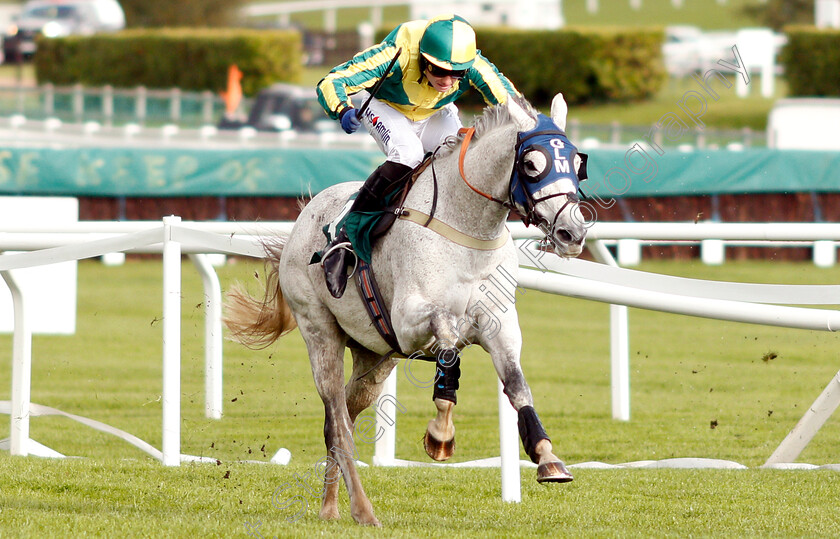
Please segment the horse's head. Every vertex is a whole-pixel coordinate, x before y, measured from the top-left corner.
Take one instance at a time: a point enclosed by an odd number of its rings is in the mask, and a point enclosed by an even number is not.
[[[567,107],[562,95],[558,93],[552,102],[551,118],[523,106],[515,99],[508,100],[507,105],[511,116],[518,127],[515,159],[510,186],[510,202],[524,217],[525,224],[535,224],[544,232],[554,252],[562,257],[572,257],[581,254],[587,229],[587,223],[580,209],[578,191],[580,181],[586,179],[586,154],[579,153],[576,147],[570,142],[565,133]]]

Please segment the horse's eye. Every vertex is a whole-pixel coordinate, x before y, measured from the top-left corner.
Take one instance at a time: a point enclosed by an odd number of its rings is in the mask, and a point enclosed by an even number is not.
[[[546,170],[549,164],[545,154],[537,150],[531,150],[524,153],[522,157],[522,172],[530,178],[536,178],[542,175]]]

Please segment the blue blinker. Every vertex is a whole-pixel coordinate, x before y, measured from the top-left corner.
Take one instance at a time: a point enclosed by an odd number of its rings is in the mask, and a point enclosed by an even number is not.
[[[536,127],[530,131],[519,133],[516,148],[516,157],[511,179],[510,200],[517,206],[525,209],[530,213],[538,200],[534,200],[534,194],[547,186],[565,178],[572,182],[577,193],[580,181],[586,179],[586,154],[579,153],[577,149],[569,140],[564,132],[558,128],[551,118],[543,114],[539,114]],[[575,166],[576,156],[580,157],[580,165]]]

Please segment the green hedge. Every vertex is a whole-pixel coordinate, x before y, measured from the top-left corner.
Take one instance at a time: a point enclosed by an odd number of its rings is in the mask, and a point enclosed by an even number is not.
[[[655,94],[661,87],[666,78],[661,50],[665,34],[659,29],[582,30],[576,29],[565,29],[558,31],[533,31],[490,28],[477,29],[477,43],[483,54],[505,74],[529,100],[536,104],[546,103],[559,91],[563,93],[567,103],[574,104],[596,101],[625,101],[645,99]]]
[[[786,27],[788,42],[781,53],[781,59],[788,85],[788,93],[792,96],[840,96],[840,31],[833,29],[821,29],[805,26]]]
[[[250,95],[275,82],[299,82],[302,71],[302,39],[297,31],[278,31],[217,29],[159,29],[155,30],[130,30],[114,34],[39,40],[35,63],[36,74],[39,84],[50,82],[57,85],[81,84],[93,86],[135,87],[140,85],[152,88],[166,88],[177,87],[183,90],[200,91],[205,90],[220,91],[226,88],[228,67],[235,63],[243,73],[242,86],[244,95]]]

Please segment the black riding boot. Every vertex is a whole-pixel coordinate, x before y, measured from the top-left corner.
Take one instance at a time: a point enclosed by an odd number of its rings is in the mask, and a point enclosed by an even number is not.
[[[393,185],[403,179],[411,172],[412,168],[396,162],[386,161],[375,170],[365,182],[351,207],[349,212],[371,212],[383,209],[383,197]],[[325,254],[322,260],[327,287],[333,297],[338,298],[342,297],[347,283],[347,253],[352,249],[345,231],[343,227],[325,250]]]

